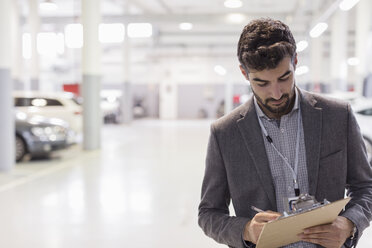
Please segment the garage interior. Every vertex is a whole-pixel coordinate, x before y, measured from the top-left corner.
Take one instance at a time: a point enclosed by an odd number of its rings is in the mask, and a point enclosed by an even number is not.
[[[0,30],[3,34],[0,45],[0,118],[2,125],[0,133],[0,188],[1,246],[12,248],[35,247],[41,248],[88,247],[180,247],[224,247],[205,236],[197,223],[197,214],[207,146],[211,123],[247,100],[252,94],[249,84],[241,74],[236,53],[237,42],[244,26],[252,19],[266,17],[282,20],[290,27],[296,40],[299,63],[296,70],[296,84],[302,89],[328,95],[352,102],[368,151],[372,154],[372,3],[368,0],[351,1],[341,0],[234,0],[187,0],[0,0]],[[372,228],[367,228],[358,244],[360,248],[372,248]],[[46,137],[54,136],[54,144],[29,142],[27,136],[31,133]],[[14,122],[31,119],[33,123],[21,126]],[[72,116],[64,118],[63,110],[68,106]],[[57,146],[58,134],[63,136],[65,143]],[[59,98],[68,96],[70,103],[65,103]]]

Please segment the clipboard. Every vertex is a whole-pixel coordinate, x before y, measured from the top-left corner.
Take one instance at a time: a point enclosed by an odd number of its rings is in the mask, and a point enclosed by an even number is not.
[[[292,215],[285,217],[266,223],[264,226],[257,243],[256,248],[268,248],[284,246],[292,243],[300,241],[300,238],[296,236],[304,231],[303,230],[309,227],[325,224],[333,222],[341,211],[350,200],[352,198],[348,197],[314,209],[304,212]]]

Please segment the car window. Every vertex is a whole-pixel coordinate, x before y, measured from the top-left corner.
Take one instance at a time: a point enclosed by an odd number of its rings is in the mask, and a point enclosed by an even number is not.
[[[59,101],[55,99],[51,99],[45,98],[45,99],[47,102],[46,106],[63,106],[63,104]]]
[[[367,109],[357,112],[362,115],[372,116],[372,108],[368,109]]]
[[[14,104],[16,107],[31,106],[32,106],[31,104],[32,98],[16,97],[14,99]]]
[[[38,107],[53,106],[63,106],[63,104],[59,101],[55,99],[47,98],[35,98],[29,97],[31,98],[25,97],[15,97],[14,100],[14,105],[17,107],[27,107],[34,106]]]

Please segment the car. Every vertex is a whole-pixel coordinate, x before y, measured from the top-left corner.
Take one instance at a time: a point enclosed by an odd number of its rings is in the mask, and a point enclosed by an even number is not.
[[[104,123],[119,123],[120,121],[120,99],[122,95],[121,91],[115,90],[102,90],[100,94],[101,96],[101,100],[100,107],[101,105],[102,114],[104,119]]]
[[[31,116],[35,115],[39,115],[51,118],[58,118],[63,120],[67,122],[72,130],[76,133],[75,138],[76,136],[77,140],[81,140],[82,132],[82,107],[80,103],[73,93],[65,92],[50,92],[28,91],[13,91],[14,104],[17,110],[21,111]]]
[[[328,96],[332,98],[343,100],[348,102],[351,104],[352,104],[358,99],[362,99],[363,97],[359,94],[357,92],[351,91],[336,91],[332,93],[323,94],[323,95]]]
[[[43,157],[48,156],[51,152],[69,147],[74,141],[73,133],[66,122],[60,119],[52,118],[48,118],[40,116],[30,116],[25,113],[20,111],[16,111],[15,118],[15,158],[17,162],[21,161],[27,153],[34,157]]]

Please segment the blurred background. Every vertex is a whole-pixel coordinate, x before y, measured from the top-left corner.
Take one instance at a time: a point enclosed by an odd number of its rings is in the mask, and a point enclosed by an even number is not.
[[[243,28],[251,19],[269,17],[283,21],[290,27],[297,42],[298,64],[296,71],[296,83],[300,88],[350,102],[359,123],[370,161],[372,161],[372,0],[203,0],[0,0],[0,122],[0,191],[1,243],[5,247],[149,247],[222,247],[204,235],[197,224],[197,211],[210,123],[251,98],[250,84],[240,73],[236,51],[238,39]],[[372,247],[372,230],[367,229],[359,244],[362,248]]]

